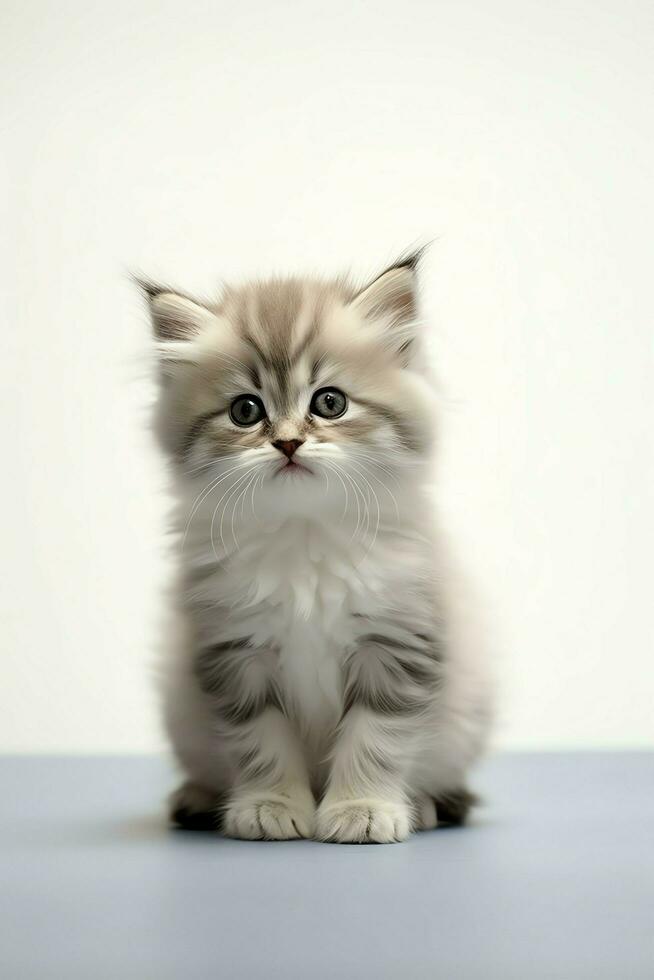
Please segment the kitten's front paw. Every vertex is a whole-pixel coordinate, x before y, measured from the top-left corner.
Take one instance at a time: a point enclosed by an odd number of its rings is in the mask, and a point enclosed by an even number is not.
[[[235,796],[225,812],[223,828],[227,836],[250,840],[264,839],[269,840],[284,840],[298,838],[311,838],[313,831],[315,805],[312,797],[308,795],[297,796],[272,793],[268,795],[250,796]]]
[[[356,799],[324,804],[319,808],[317,818],[317,835],[320,840],[343,843],[387,843],[403,841],[410,835],[411,829],[410,810],[405,804],[375,799]]]

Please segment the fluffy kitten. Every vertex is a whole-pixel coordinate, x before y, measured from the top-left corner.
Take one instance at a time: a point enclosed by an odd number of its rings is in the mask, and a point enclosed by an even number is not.
[[[417,351],[416,254],[402,259],[361,290],[342,280],[275,279],[227,289],[218,303],[203,303],[167,288],[146,284],[161,366],[158,432],[173,464],[181,570],[178,599],[181,625],[166,679],[166,721],[173,747],[188,778],[172,799],[172,820],[184,826],[220,826],[230,836],[252,839],[316,838],[329,841],[388,842],[405,840],[411,831],[464,820],[471,799],[465,774],[482,749],[489,722],[489,690],[483,653],[459,601],[461,594],[440,537],[432,526],[426,484],[436,406]]]

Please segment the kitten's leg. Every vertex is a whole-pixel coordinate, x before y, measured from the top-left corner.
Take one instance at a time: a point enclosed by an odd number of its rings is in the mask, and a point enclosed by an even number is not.
[[[321,839],[342,842],[391,842],[408,838],[416,819],[407,786],[407,774],[411,768],[425,708],[433,697],[438,682],[438,664],[428,638],[421,635],[404,641],[375,635],[367,638],[349,660],[344,712],[337,737],[327,789],[317,814],[317,832]]]
[[[211,702],[201,690],[194,675],[192,657],[187,653],[188,637],[175,637],[174,650],[175,656],[170,656],[167,662],[168,669],[163,689],[165,725],[179,765],[186,775],[186,781],[167,799],[170,822],[186,829],[218,829],[221,809],[231,781],[231,766],[225,747],[215,736],[215,722]]]
[[[277,707],[270,706],[233,735],[239,751],[239,774],[225,810],[223,829],[228,836],[249,839],[272,839],[277,840],[313,836],[315,801],[310,788],[306,765],[298,739],[288,720]]]
[[[410,733],[402,721],[382,717],[365,707],[358,707],[350,710],[342,722],[335,751],[327,790],[319,808],[317,819],[318,835],[320,839],[338,842],[371,842],[388,843],[406,839],[412,830],[412,812],[405,789],[406,747]]]
[[[223,814],[222,830],[229,836],[247,839],[286,839],[311,836],[313,831],[315,803],[310,787],[306,764],[299,740],[288,719],[283,713],[273,681],[276,658],[271,652],[248,648],[244,643],[235,641],[231,644],[222,644],[203,651],[197,656],[195,673],[202,689],[210,697],[215,714],[217,736],[223,739],[234,762],[235,775]]]

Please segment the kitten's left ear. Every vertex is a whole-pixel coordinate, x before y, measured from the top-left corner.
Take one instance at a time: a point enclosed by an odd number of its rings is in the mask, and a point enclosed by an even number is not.
[[[352,304],[357,311],[367,320],[379,325],[383,332],[383,338],[390,348],[402,356],[404,363],[408,361],[407,353],[415,334],[417,311],[417,271],[424,249],[420,249],[402,257],[378,276],[355,297]]]
[[[171,288],[156,284],[149,280],[133,276],[134,280],[147,298],[151,316],[155,339],[161,342],[183,342],[191,340],[216,319],[215,314],[201,303]]]
[[[197,348],[193,342],[206,330],[215,326],[218,321],[215,313],[205,305],[171,288],[159,285],[141,277],[131,276],[143,293],[148,303],[155,341],[154,347],[164,377],[174,373],[177,365],[194,362],[197,356]]]

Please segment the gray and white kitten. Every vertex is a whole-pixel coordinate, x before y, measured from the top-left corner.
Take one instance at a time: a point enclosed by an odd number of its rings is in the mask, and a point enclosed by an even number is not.
[[[187,779],[172,799],[171,819],[185,827],[220,826],[228,836],[251,839],[313,838],[343,842],[393,842],[440,823],[462,822],[472,800],[465,780],[485,741],[491,714],[486,658],[462,601],[464,593],[433,523],[426,490],[436,404],[417,349],[416,254],[401,259],[362,290],[343,280],[275,279],[227,289],[217,303],[204,303],[167,288],[146,284],[161,366],[157,429],[172,462],[177,503],[174,519],[181,564],[177,603],[181,628],[166,666],[165,717],[170,738]]]

